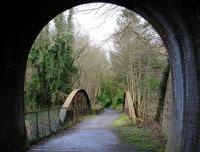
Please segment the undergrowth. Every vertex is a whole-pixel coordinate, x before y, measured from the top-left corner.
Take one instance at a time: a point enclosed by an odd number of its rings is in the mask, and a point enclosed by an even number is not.
[[[113,123],[113,126],[121,139],[123,140],[121,141],[131,144],[133,144],[138,150],[150,152],[164,152],[166,142],[165,138],[162,134],[158,128],[153,128],[156,126],[154,125],[149,125],[151,124],[146,125],[145,123],[135,124],[131,123],[130,119],[125,114],[121,114]]]

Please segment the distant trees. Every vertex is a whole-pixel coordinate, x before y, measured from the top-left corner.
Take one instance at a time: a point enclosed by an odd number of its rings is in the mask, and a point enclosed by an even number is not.
[[[114,35],[115,49],[116,51],[111,53],[112,70],[119,82],[124,84],[124,90],[130,91],[136,111],[137,116],[143,119],[153,119],[155,115],[158,104],[158,97],[160,81],[162,77],[163,71],[167,64],[167,55],[163,56],[160,52],[166,54],[166,52],[161,41],[147,22],[141,23],[141,18],[131,11],[124,9],[121,15],[118,19],[118,25],[119,27]],[[153,32],[155,35],[151,36]]]
[[[54,20],[55,26],[55,31],[50,31],[49,24],[46,26],[44,28],[38,36],[33,45],[28,58],[27,67],[25,89],[25,106],[26,110],[32,110],[40,108],[45,108],[58,105],[65,99],[66,95],[72,88],[71,79],[71,75],[77,72],[77,67],[73,63],[73,52],[74,36],[72,19],[73,13],[73,9],[70,9],[66,23],[65,16],[62,14],[58,15]]]
[[[28,58],[26,74],[25,89],[25,106],[26,110],[34,109],[39,106],[41,106],[49,104],[50,96],[48,92],[48,89],[46,85],[47,82],[45,78],[46,73],[45,56],[46,55],[49,48],[51,46],[50,41],[50,37],[48,27],[50,25],[46,25],[48,26],[44,27],[40,34],[38,36],[33,45]]]
[[[109,75],[109,69],[110,65],[106,57],[105,52],[105,51],[101,49],[94,46],[88,45],[84,53],[81,57],[76,60],[75,65],[77,65],[77,66],[79,70],[78,80],[76,83],[76,87],[84,88],[87,92],[91,100],[91,103],[94,104],[98,104],[99,100],[98,102],[97,97],[99,96],[103,83],[107,78],[107,75]]]
[[[101,102],[103,107],[107,107],[111,106],[116,109],[121,111],[122,109],[123,104],[124,90],[122,86],[121,85],[122,83],[116,80],[113,76],[112,74],[111,76],[106,79],[103,83],[101,90],[101,91],[98,97]]]
[[[159,36],[147,22],[141,19],[138,15],[127,9],[120,9],[122,12],[117,21],[118,27],[113,35],[107,40],[112,39],[115,47],[108,57],[105,50],[99,46],[94,46],[90,41],[88,37],[74,32],[73,19],[74,11],[70,8],[67,18],[63,13],[54,18],[54,22],[53,29],[51,24],[45,26],[35,41],[33,45],[28,58],[27,67],[25,89],[25,107],[27,111],[54,106],[61,105],[70,91],[75,88],[82,88],[86,90],[91,100],[91,104],[98,104],[100,100],[103,106],[122,107],[123,94],[126,90],[130,91],[136,111],[136,115],[142,119],[153,119],[154,117],[159,121],[163,106],[163,98],[166,87],[167,72],[169,72],[169,66],[167,54],[163,44]],[[116,7],[114,5],[109,11],[115,12]],[[161,91],[159,92],[160,87]]]
[[[54,18],[54,27],[50,29],[50,24],[44,27],[42,31],[41,31],[32,47],[28,58],[26,74],[25,91],[25,107],[27,111],[51,107],[61,105],[65,100],[67,94],[74,88],[82,88],[86,90],[90,97],[92,104],[97,104],[98,102],[97,96],[98,97],[102,87],[103,82],[106,78],[106,76],[109,72],[109,63],[106,57],[104,50],[92,45],[91,44],[88,37],[74,32],[73,21],[73,16],[74,12],[73,9],[70,9],[66,20],[63,13]]]

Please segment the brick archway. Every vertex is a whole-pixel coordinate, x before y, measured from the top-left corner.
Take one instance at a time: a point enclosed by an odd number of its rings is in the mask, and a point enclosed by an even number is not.
[[[179,0],[175,1],[168,0],[164,1],[156,0],[149,1],[145,0],[101,0],[101,2],[107,2],[112,3],[129,8],[139,14],[152,24],[162,38],[168,50],[172,69],[173,93],[174,100],[173,103],[173,117],[171,127],[171,131],[168,142],[168,152],[196,152],[200,151],[200,131],[200,79],[200,65],[199,61],[200,57],[200,7],[196,1]],[[1,151],[24,151],[26,146],[25,141],[26,138],[24,125],[23,106],[23,95],[24,79],[26,64],[28,53],[33,42],[39,32],[45,24],[58,14],[65,10],[78,5],[91,2],[97,2],[100,0],[45,0],[41,1],[33,0],[27,1],[19,1],[15,3],[8,1],[1,5],[2,27],[1,37],[4,39],[1,42],[0,70],[1,74],[0,79],[0,119],[1,123],[0,128],[0,145]]]

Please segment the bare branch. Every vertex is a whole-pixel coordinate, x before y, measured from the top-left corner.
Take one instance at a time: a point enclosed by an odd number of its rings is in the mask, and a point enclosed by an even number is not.
[[[81,10],[77,10],[76,13],[80,13],[87,12],[83,14],[88,14],[94,11],[98,11],[106,5],[108,4],[105,3],[103,4],[98,7],[90,8]]]

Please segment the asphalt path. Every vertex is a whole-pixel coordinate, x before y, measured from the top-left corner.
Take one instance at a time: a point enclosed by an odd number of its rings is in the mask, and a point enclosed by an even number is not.
[[[27,152],[138,152],[133,146],[120,141],[120,140],[112,128],[112,123],[119,115],[119,113],[111,109],[105,109],[102,113],[92,118],[84,120],[83,121],[79,123],[71,129],[58,134],[56,136],[52,137],[47,140],[41,142],[37,145],[32,146],[30,150]]]

